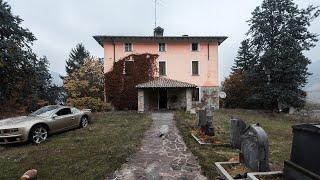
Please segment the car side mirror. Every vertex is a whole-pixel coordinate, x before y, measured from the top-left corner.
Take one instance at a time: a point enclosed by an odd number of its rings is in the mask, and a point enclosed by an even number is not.
[[[56,114],[55,114],[51,116],[53,117],[52,118],[54,119],[59,116]]]

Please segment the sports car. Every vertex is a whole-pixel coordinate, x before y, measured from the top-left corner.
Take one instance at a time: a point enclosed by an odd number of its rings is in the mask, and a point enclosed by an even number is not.
[[[92,117],[91,109],[84,109],[80,110],[74,107],[67,106],[53,105],[49,105],[51,106],[46,106],[26,116],[22,116],[0,120],[0,144],[8,144],[26,142],[30,142],[35,144],[39,144],[46,140],[48,136],[54,133],[62,132],[68,130],[78,128],[86,128],[88,125]]]

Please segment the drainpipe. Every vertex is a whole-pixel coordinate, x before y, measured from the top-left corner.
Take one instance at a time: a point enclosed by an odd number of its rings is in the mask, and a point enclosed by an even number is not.
[[[113,55],[114,57],[113,58],[115,64],[115,42],[116,41],[112,40],[113,48]]]
[[[209,43],[207,44],[208,56],[208,62],[210,58],[210,54]]]

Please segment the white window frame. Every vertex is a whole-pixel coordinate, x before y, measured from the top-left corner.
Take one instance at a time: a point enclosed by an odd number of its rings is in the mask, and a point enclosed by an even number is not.
[[[158,52],[166,52],[167,50],[167,44],[165,43],[160,43],[162,42],[158,43]],[[160,44],[164,44],[164,51],[160,51]]]
[[[194,76],[200,76],[201,73],[200,68],[200,61],[198,60],[192,60],[191,63],[191,75]],[[193,67],[192,66],[193,62],[198,62],[198,74],[193,74]]]
[[[193,42],[190,44],[190,48],[191,52],[199,52],[200,50],[200,43],[198,42]],[[198,49],[194,51],[192,48],[192,44],[198,44]]]
[[[133,43],[129,42],[125,42],[123,45],[124,49],[124,52],[133,52]],[[126,48],[126,44],[131,44],[131,51],[127,51]]]
[[[158,63],[158,76],[161,77],[167,76],[168,72],[167,74],[168,71],[167,66],[167,61],[165,60],[159,60]],[[160,62],[164,62],[165,64],[165,75],[160,75]]]

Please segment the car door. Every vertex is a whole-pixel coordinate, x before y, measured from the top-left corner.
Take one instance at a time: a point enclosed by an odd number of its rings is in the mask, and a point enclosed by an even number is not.
[[[79,127],[81,118],[83,114],[79,109],[73,107],[72,109],[71,107],[72,119],[72,126],[75,127]]]
[[[52,125],[55,132],[57,132],[69,129],[72,125],[72,116],[71,109],[69,108],[62,108],[56,112],[56,115],[53,120],[53,125]]]

